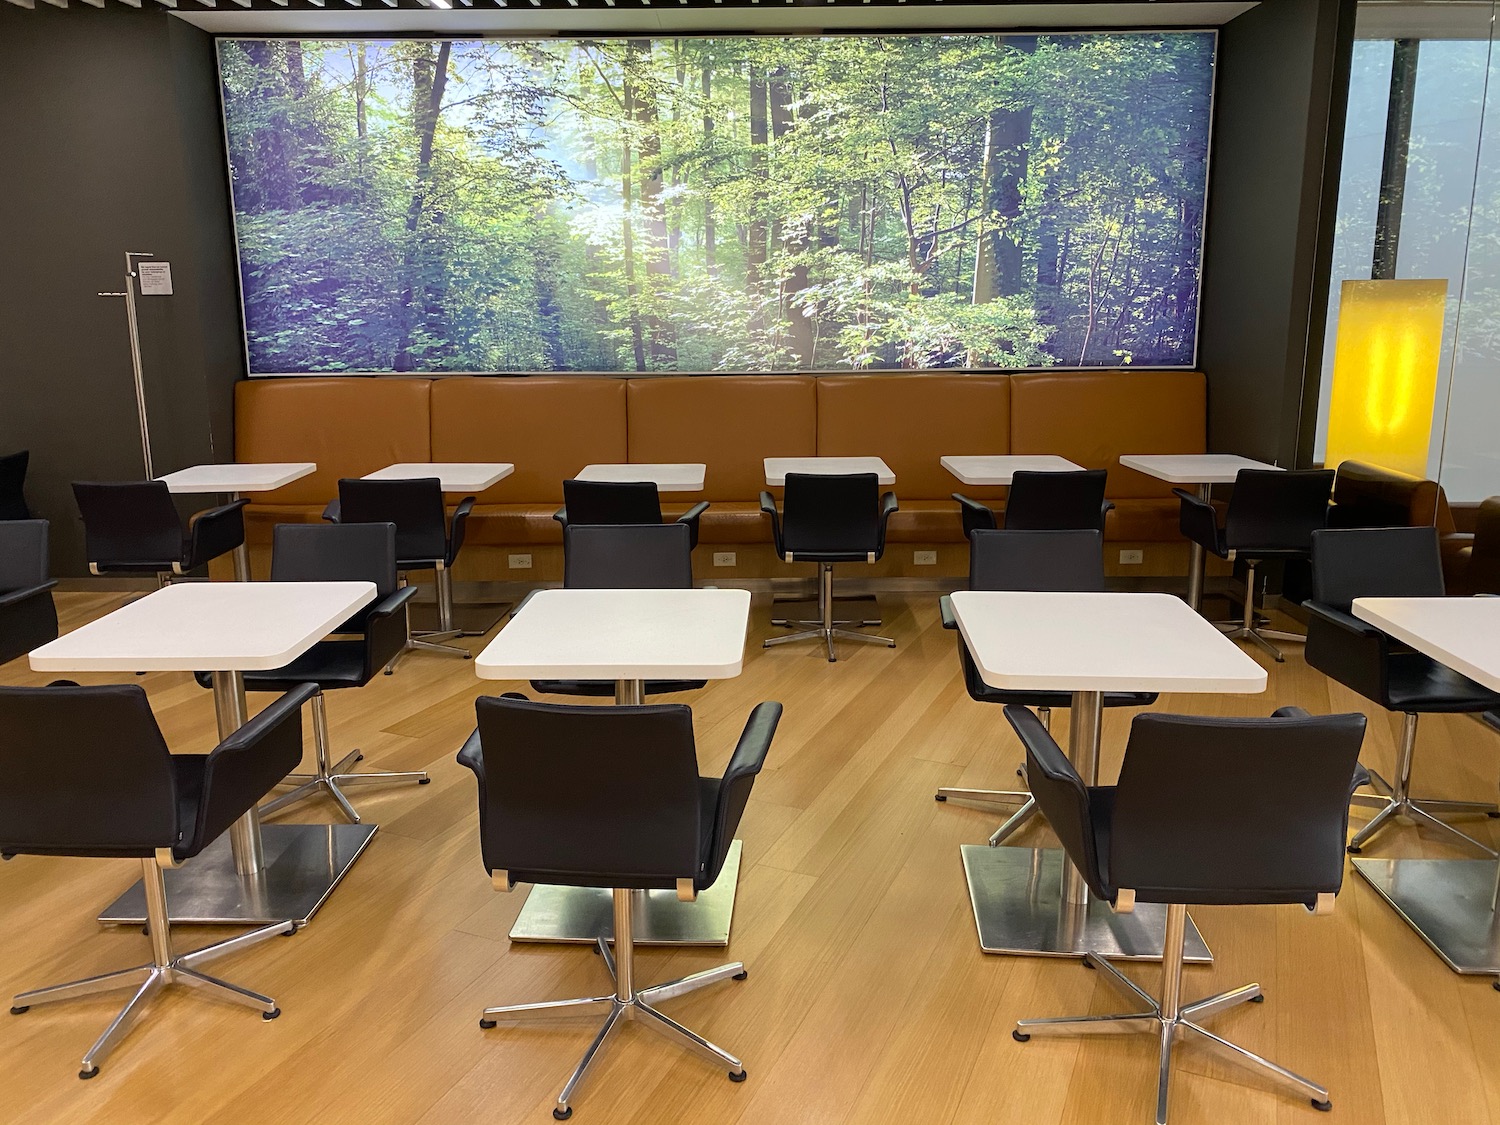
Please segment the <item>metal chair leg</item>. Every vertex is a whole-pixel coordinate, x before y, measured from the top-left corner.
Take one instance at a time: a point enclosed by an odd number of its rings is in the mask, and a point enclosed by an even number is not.
[[[1272,639],[1301,643],[1305,643],[1306,637],[1301,634],[1260,628],[1255,611],[1255,604],[1258,585],[1256,580],[1257,562],[1246,560],[1246,586],[1243,611],[1240,621],[1216,623],[1230,640],[1250,640],[1267,652],[1278,663],[1284,662],[1284,654],[1272,643]]]
[[[796,632],[763,640],[763,648],[769,648],[784,644],[815,639],[821,641],[826,649],[828,662],[837,662],[835,639],[878,644],[891,648],[896,647],[896,640],[841,627],[833,620],[834,602],[832,585],[833,564],[819,563],[818,601],[820,620],[816,622],[789,620],[784,623],[788,626],[813,626]]]

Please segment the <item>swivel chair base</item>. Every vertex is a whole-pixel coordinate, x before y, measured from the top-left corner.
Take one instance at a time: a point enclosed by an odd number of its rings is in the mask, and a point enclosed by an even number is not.
[[[20,993],[13,998],[11,1015],[19,1015],[38,1005],[77,999],[119,989],[131,988],[134,994],[82,1058],[79,1079],[96,1077],[101,1064],[142,1015],[152,998],[170,985],[179,984],[208,991],[212,996],[260,1010],[264,1020],[273,1020],[281,1014],[273,999],[198,971],[198,965],[238,951],[275,936],[290,936],[298,928],[293,921],[276,922],[185,954],[173,954],[163,872],[154,858],[144,858],[142,862],[153,961],[147,964]]]
[[[742,1083],[747,1075],[740,1060],[657,1010],[656,1004],[729,979],[744,980],[748,975],[742,963],[733,962],[658,985],[637,989],[634,983],[632,928],[633,899],[630,889],[613,890],[614,934],[627,936],[617,941],[613,953],[605,937],[597,938],[597,950],[614,983],[614,994],[486,1008],[479,1021],[481,1029],[491,1029],[496,1023],[604,1012],[605,1020],[557,1098],[552,1117],[562,1121],[572,1117],[572,1101],[607,1044],[623,1022],[635,1020],[711,1063],[726,1068],[730,1080]]]
[[[935,801],[945,802],[951,799],[969,801],[986,805],[1019,803],[1020,807],[989,837],[987,842],[990,847],[999,847],[1010,837],[1027,825],[1038,814],[1038,806],[1030,791],[998,791],[949,787],[940,787],[935,795]],[[1038,707],[1036,712],[1044,727],[1050,731],[1050,708]],[[1018,777],[1025,778],[1024,767],[1016,771]]]
[[[1278,663],[1284,662],[1284,655],[1272,640],[1306,643],[1306,637],[1301,634],[1260,628],[1260,620],[1255,613],[1256,571],[1256,562],[1246,562],[1247,572],[1243,614],[1241,621],[1216,623],[1219,629],[1231,640],[1251,640],[1266,652]]]
[[[1484,815],[1492,818],[1500,817],[1500,809],[1494,804],[1480,802],[1413,798],[1409,792],[1419,714],[1404,713],[1402,734],[1398,752],[1395,785],[1369,769],[1372,787],[1378,791],[1375,795],[1356,793],[1351,799],[1354,804],[1380,810],[1351,839],[1347,849],[1350,854],[1360,854],[1365,846],[1394,819],[1403,818],[1407,822],[1437,828],[1493,858],[1498,855],[1495,850],[1439,818],[1438,813]]]
[[[1246,1002],[1261,1002],[1264,998],[1259,984],[1244,985],[1183,1006],[1180,1001],[1186,916],[1186,905],[1168,905],[1163,962],[1163,983],[1161,1000],[1151,997],[1106,961],[1091,952],[1084,956],[1084,966],[1103,972],[1103,980],[1146,1007],[1141,1011],[1120,1014],[1020,1020],[1011,1035],[1021,1043],[1036,1035],[1113,1034],[1143,1032],[1156,1036],[1160,1044],[1156,1124],[1166,1125],[1171,1074],[1172,1048],[1178,1040],[1195,1039],[1220,1052],[1225,1058],[1264,1073],[1285,1088],[1309,1098],[1314,1108],[1324,1111],[1332,1109],[1327,1089],[1205,1029],[1199,1022]]]
[[[278,784],[296,786],[292,790],[260,806],[258,812],[263,817],[268,817],[322,791],[339,807],[350,824],[361,824],[361,818],[342,790],[341,786],[366,786],[403,783],[428,784],[431,779],[425,771],[398,772],[380,771],[357,773],[347,772],[364,757],[359,750],[352,751],[335,764],[329,765],[328,734],[325,700],[321,693],[311,698],[315,752],[315,773],[291,773]]]
[[[818,604],[821,620],[785,620],[784,625],[788,627],[804,627],[802,631],[767,639],[762,643],[764,648],[815,638],[821,639],[826,645],[829,663],[837,661],[834,640],[841,639],[880,644],[890,648],[896,647],[896,642],[892,639],[838,627],[833,619],[834,601],[832,589],[833,563],[819,563]]]

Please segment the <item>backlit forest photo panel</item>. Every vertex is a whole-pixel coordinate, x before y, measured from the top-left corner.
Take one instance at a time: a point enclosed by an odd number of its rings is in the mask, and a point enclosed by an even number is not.
[[[1215,51],[1212,31],[1082,34],[375,41],[221,40],[219,50],[251,372],[683,372],[1193,365]]]

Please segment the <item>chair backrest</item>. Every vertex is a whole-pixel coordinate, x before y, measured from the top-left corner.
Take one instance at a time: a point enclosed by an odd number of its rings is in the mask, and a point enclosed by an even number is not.
[[[663,522],[658,487],[654,482],[602,482],[568,479],[563,482],[564,503],[568,524],[593,525],[658,524]]]
[[[27,588],[42,584],[50,579],[48,541],[49,525],[47,520],[0,520],[0,592]]]
[[[1014,473],[1005,506],[1005,529],[1026,530],[1103,529],[1107,469],[1060,472],[1019,471]]]
[[[1319,893],[1336,893],[1342,882],[1350,792],[1367,720],[1360,713],[1314,716],[1289,708],[1265,719],[1146,714],[1135,717],[1115,792],[1109,847],[1109,878],[1114,887],[1133,889],[1141,901],[1180,903],[1312,903]],[[1222,801],[1227,792],[1237,795],[1232,803]]]
[[[391,523],[283,524],[274,527],[271,581],[367,581],[376,584],[375,599],[337,628],[334,633],[357,633],[364,632],[369,611],[399,587],[395,546],[396,529]]]
[[[874,552],[879,545],[879,477],[872,473],[840,474],[790,474],[786,476],[781,522],[784,548],[788,552]]]
[[[693,586],[690,529],[685,523],[608,525],[574,524],[570,521],[564,529],[564,587],[580,589],[689,589]]]
[[[489,870],[507,870],[516,881],[606,887],[671,886],[675,880],[695,877],[700,863],[700,788],[690,708],[680,705],[590,707],[533,702],[517,697],[480,697],[475,704],[485,772],[480,797],[480,831],[484,861]]]
[[[86,555],[88,562],[104,566],[116,565],[159,566],[180,560],[183,554],[183,527],[165,482],[153,480],[136,482],[75,482],[72,487],[84,522]]]
[[[1095,592],[1105,590],[1105,579],[1102,554],[1103,535],[1099,530],[977,530],[970,535],[970,590],[1053,592]]]
[[[0,521],[28,520],[32,516],[24,494],[24,484],[29,462],[29,451],[23,450],[18,452],[0,456]]]
[[[1313,600],[1347,613],[1353,600],[1359,597],[1442,596],[1445,592],[1438,533],[1435,527],[1403,527],[1397,528],[1320,530],[1313,533],[1311,549]]]
[[[1481,504],[1477,512],[1471,556],[1465,579],[1468,589],[1473,593],[1500,594],[1500,497],[1491,497]]]
[[[0,688],[0,768],[6,780],[0,788],[0,852],[91,856],[150,855],[155,848],[174,846],[182,833],[172,761],[143,689],[134,684],[87,687]]]
[[[1309,548],[1312,532],[1326,526],[1329,500],[1335,475],[1333,470],[1313,470],[1295,471],[1243,469],[1238,473],[1225,518],[1225,542],[1228,547],[1304,551]]]
[[[401,480],[372,480],[346,478],[339,480],[340,522],[345,524],[366,523],[391,523],[396,527],[396,556],[400,565],[443,560],[447,553],[447,524],[440,479],[436,478],[420,478]]]

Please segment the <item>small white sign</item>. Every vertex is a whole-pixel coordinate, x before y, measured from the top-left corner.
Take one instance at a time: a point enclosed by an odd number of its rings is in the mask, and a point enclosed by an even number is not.
[[[136,266],[141,295],[171,295],[173,290],[170,263],[165,261],[141,261]]]

